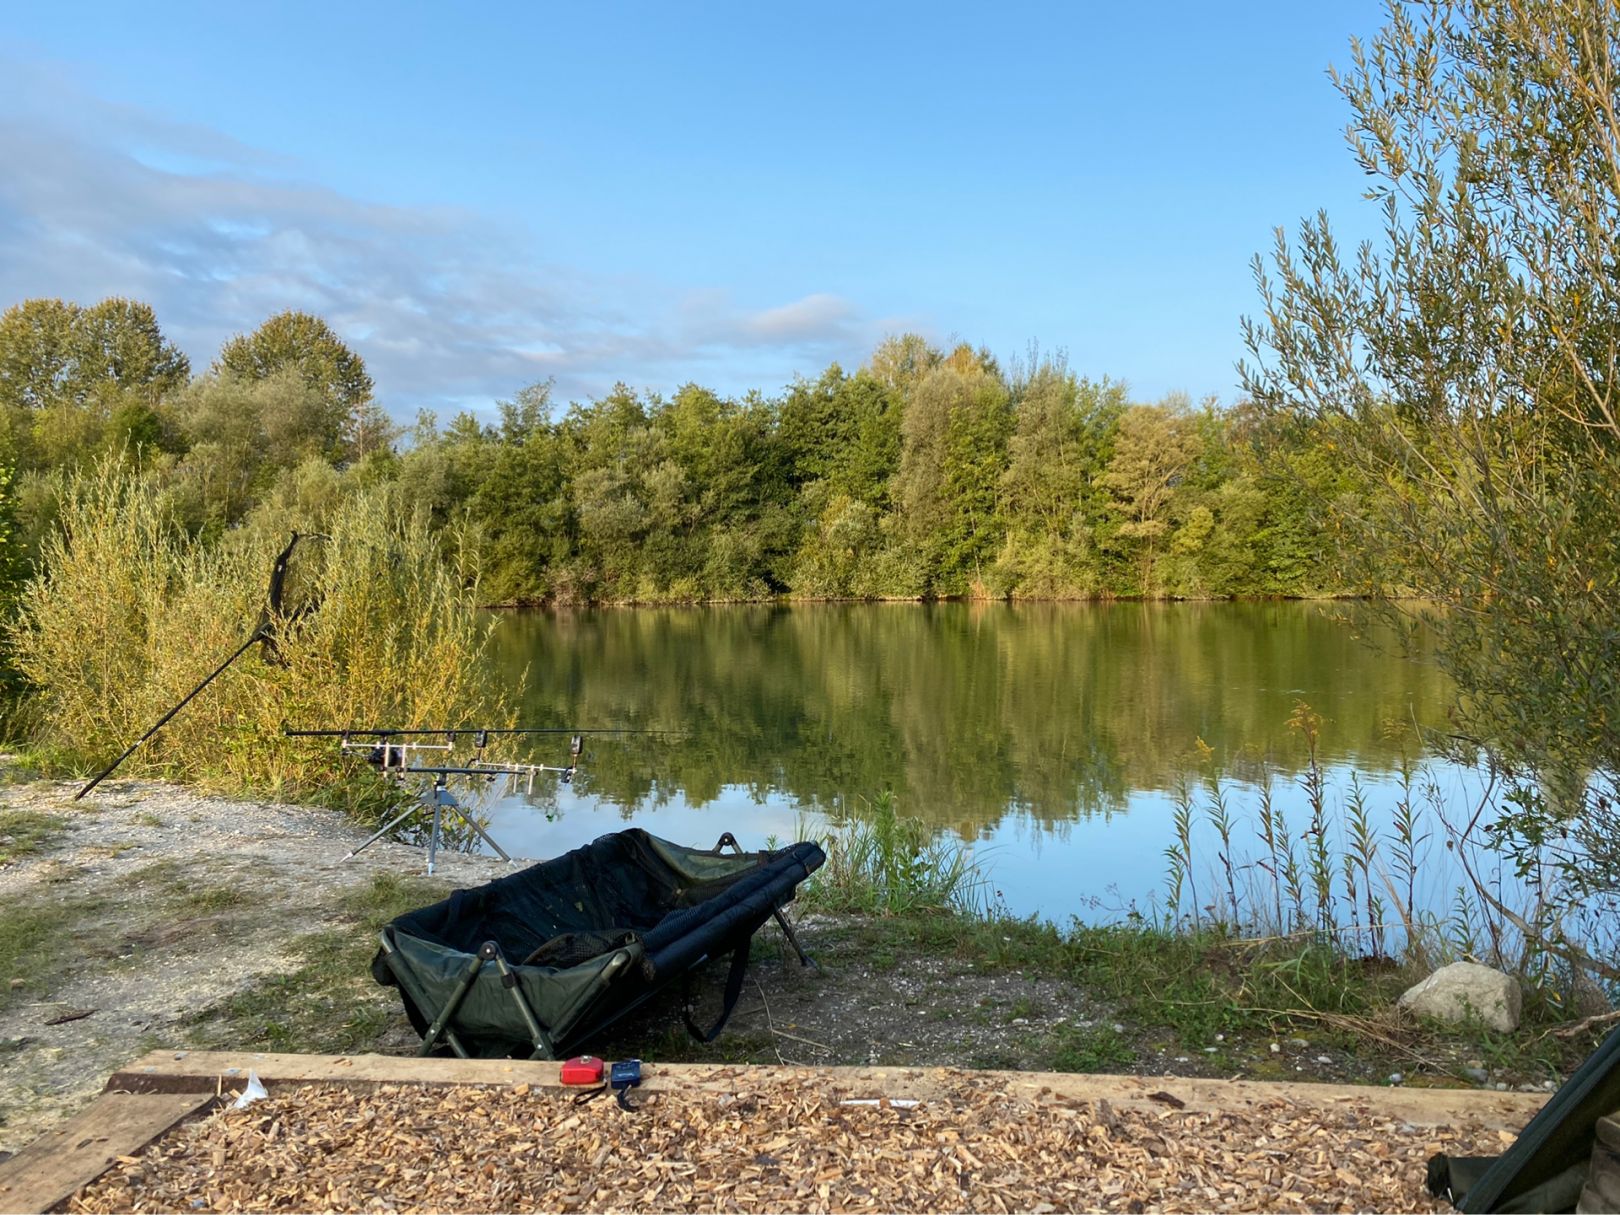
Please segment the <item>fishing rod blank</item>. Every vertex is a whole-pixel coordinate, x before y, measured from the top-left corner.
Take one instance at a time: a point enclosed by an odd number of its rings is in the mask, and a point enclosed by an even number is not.
[[[94,777],[75,794],[74,801],[81,799],[112,773],[137,749],[171,719],[249,648],[262,639],[261,631],[255,630],[244,643],[180,701],[165,713],[159,720],[107,767]]]
[[[453,736],[539,735],[569,735],[623,733],[640,734],[684,734],[688,731],[642,728],[580,728],[566,727],[544,728],[410,728],[284,729],[284,735],[290,737],[358,737],[377,738],[417,736]]]
[[[282,599],[289,560],[301,538],[328,539],[318,535],[301,536],[294,531],[289,543],[278,555],[273,567],[266,608],[252,632],[236,650],[170,709],[149,729],[106,768],[96,775],[75,794],[74,801],[80,800],[114,772],[126,759],[257,642],[273,643],[275,620],[281,616]]]

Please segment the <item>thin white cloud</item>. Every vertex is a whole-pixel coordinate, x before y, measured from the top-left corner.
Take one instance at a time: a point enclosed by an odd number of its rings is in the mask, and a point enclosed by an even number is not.
[[[0,307],[37,295],[91,301],[113,294],[145,299],[199,368],[206,366],[222,341],[287,307],[319,313],[366,358],[384,403],[403,419],[418,407],[507,396],[536,379],[554,376],[561,399],[599,394],[617,380],[665,390],[691,379],[728,391],[775,387],[832,360],[857,363],[883,332],[848,301],[824,291],[749,310],[722,289],[623,282],[579,266],[549,265],[535,253],[533,237],[465,212],[391,206],[290,177],[288,161],[196,124],[180,123],[76,90],[61,73],[0,60],[0,72],[26,82],[0,110]]]
[[[830,294],[814,293],[788,304],[763,310],[746,318],[744,329],[764,341],[783,342],[837,343],[846,341],[852,336],[850,331],[857,319],[856,310],[848,301]]]

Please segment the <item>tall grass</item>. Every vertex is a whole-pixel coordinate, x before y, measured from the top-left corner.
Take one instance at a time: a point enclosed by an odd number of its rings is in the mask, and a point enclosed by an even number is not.
[[[806,905],[825,910],[887,915],[930,910],[950,910],[979,915],[987,910],[980,896],[983,881],[972,860],[960,845],[939,837],[922,820],[898,814],[892,794],[886,792],[875,799],[868,815],[852,819],[823,838],[827,861],[806,886],[802,899]]]
[[[1515,974],[1534,989],[1555,997],[1573,994],[1593,973],[1620,990],[1620,972],[1611,961],[1618,932],[1611,924],[1588,929],[1582,942],[1566,929],[1572,892],[1555,889],[1562,872],[1555,863],[1505,859],[1488,825],[1511,815],[1528,792],[1485,773],[1480,788],[1460,807],[1421,766],[1402,762],[1392,808],[1382,826],[1376,820],[1367,786],[1358,772],[1333,780],[1319,758],[1320,719],[1301,703],[1289,720],[1304,744],[1306,764],[1286,805],[1272,775],[1264,772],[1252,795],[1253,821],[1235,811],[1229,787],[1213,768],[1200,786],[1178,783],[1168,828],[1163,926],[1169,930],[1249,941],[1291,939],[1338,956],[1405,959],[1424,969],[1457,958],[1477,959]],[[1420,907],[1419,873],[1432,866],[1431,841],[1459,880],[1447,906]],[[1208,872],[1217,894],[1200,901],[1196,877]],[[1297,851],[1285,809],[1301,827]]]
[[[407,514],[394,487],[384,484],[328,504],[319,523],[328,540],[306,542],[294,555],[317,609],[276,623],[276,653],[255,647],[129,759],[119,773],[168,777],[220,790],[346,799],[335,749],[316,740],[284,738],[283,727],[505,723],[511,716],[488,662],[489,622],[478,613],[473,590],[457,584],[424,520]],[[190,690],[255,629],[266,606],[270,569],[291,528],[311,525],[282,511],[206,543],[175,524],[157,487],[114,458],[59,483],[60,525],[44,545],[39,575],[23,589],[18,620],[9,635],[18,666],[36,688],[31,705],[36,742],[70,769],[86,773],[109,761]]]

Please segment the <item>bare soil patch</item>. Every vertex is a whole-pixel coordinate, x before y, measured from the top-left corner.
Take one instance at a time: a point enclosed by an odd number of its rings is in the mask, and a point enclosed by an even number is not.
[[[148,782],[110,782],[82,802],[72,802],[76,784],[33,782],[0,786],[0,811],[25,811],[57,818],[61,824],[28,853],[0,867],[0,896],[9,912],[0,929],[0,1150],[14,1151],[88,1102],[116,1066],[155,1046],[182,1046],[207,1036],[197,1014],[300,964],[301,945],[312,933],[345,923],[344,898],[369,887],[379,874],[421,872],[420,851],[384,841],[346,863],[340,860],[365,834],[340,814],[312,808],[204,797],[174,786]],[[493,858],[441,855],[444,889],[484,882],[507,868]]]

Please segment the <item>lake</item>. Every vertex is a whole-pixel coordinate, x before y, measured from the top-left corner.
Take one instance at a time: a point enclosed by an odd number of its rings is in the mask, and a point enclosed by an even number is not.
[[[499,661],[515,683],[526,673],[520,724],[670,732],[592,735],[574,784],[496,798],[486,806],[494,836],[518,856],[549,857],[628,824],[683,842],[707,844],[728,829],[753,848],[865,812],[874,796],[891,790],[899,808],[968,846],[1002,904],[1015,914],[1100,920],[1161,900],[1178,781],[1201,779],[1212,761],[1227,775],[1243,838],[1252,840],[1258,786],[1270,773],[1278,807],[1297,831],[1303,829],[1305,744],[1288,720],[1302,701],[1322,718],[1320,752],[1333,804],[1342,807],[1356,772],[1376,824],[1387,825],[1403,757],[1417,758],[1416,727],[1442,724],[1451,688],[1420,645],[1407,656],[1358,604],[1269,603],[1063,604],[947,603],[611,609],[508,613],[495,629]],[[1436,762],[1427,775],[1452,802],[1472,796],[1473,773]],[[541,739],[527,758],[563,762],[567,739]],[[1420,902],[1444,904],[1450,887],[1436,878]]]

